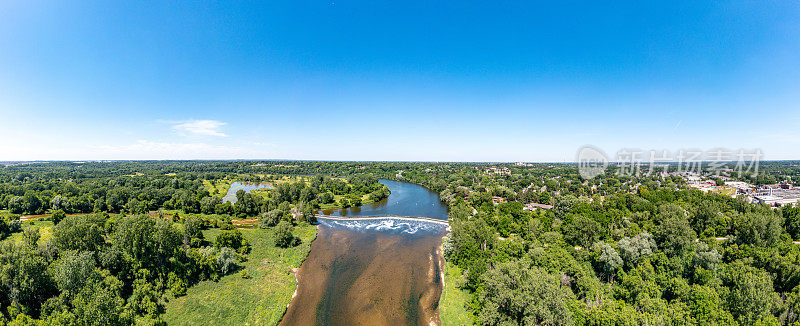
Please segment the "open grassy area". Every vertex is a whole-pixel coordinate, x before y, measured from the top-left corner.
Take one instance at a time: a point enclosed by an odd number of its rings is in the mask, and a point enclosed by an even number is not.
[[[444,288],[440,299],[439,306],[440,319],[443,326],[458,325],[473,325],[472,315],[466,309],[469,298],[468,293],[458,288],[458,284],[463,282],[464,277],[460,268],[449,262],[445,262],[444,277]]]
[[[736,189],[734,187],[728,186],[719,186],[721,187],[716,187],[713,191],[720,194],[728,196],[732,196],[736,193]]]
[[[215,196],[225,196],[225,195],[230,187],[232,180],[225,178],[227,179],[207,180],[203,180],[203,184],[205,188],[210,193]]]
[[[170,325],[274,325],[279,322],[289,303],[297,285],[296,279],[289,268],[298,268],[309,252],[311,243],[316,236],[316,226],[302,225],[295,228],[295,235],[302,239],[302,243],[296,247],[284,249],[275,247],[271,238],[269,230],[253,229],[240,230],[252,245],[252,250],[248,257],[248,261],[242,264],[250,277],[246,279],[242,278],[238,272],[223,277],[218,282],[204,281],[189,288],[185,296],[171,300],[166,306],[165,321]],[[208,240],[213,240],[220,230],[214,229],[203,232]]]
[[[53,223],[50,221],[26,221],[22,222],[23,229],[32,225],[39,228],[40,238],[38,242],[40,245],[44,244],[52,238],[52,231]],[[23,239],[23,232],[16,232],[11,234],[8,239],[14,243],[22,243]]]

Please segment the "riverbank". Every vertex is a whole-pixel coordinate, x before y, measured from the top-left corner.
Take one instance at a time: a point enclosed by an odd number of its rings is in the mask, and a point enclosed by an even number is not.
[[[297,269],[309,254],[311,245],[317,235],[317,227],[312,225],[295,226],[295,234],[303,241],[300,245],[290,248],[279,248],[274,246],[269,230],[255,229],[246,229],[240,230],[245,238],[251,243],[252,249],[247,261],[241,264],[250,276],[244,279],[238,272],[222,277],[218,282],[204,281],[189,288],[186,295],[167,302],[164,320],[170,325],[205,325],[214,320],[215,325],[277,325],[283,315],[297,287],[297,281],[291,269]],[[207,239],[213,239],[220,230],[206,230],[204,234]]]
[[[443,274],[443,288],[441,298],[439,302],[439,314],[442,326],[459,325],[473,325],[473,317],[467,309],[467,305],[469,300],[469,293],[459,288],[459,284],[464,283],[464,276],[463,272],[460,268],[449,262],[445,262]]]

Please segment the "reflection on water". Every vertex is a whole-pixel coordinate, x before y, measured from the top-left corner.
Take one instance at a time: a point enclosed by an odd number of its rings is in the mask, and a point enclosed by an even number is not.
[[[253,190],[262,189],[270,189],[274,188],[269,184],[263,183],[247,183],[233,182],[227,193],[223,198],[223,202],[228,202],[235,203],[237,200],[236,194],[239,190],[243,190],[247,193]]]
[[[439,219],[447,219],[448,215],[446,206],[442,204],[437,193],[419,185],[391,180],[381,179],[380,182],[387,186],[391,192],[388,198],[378,202],[364,205],[360,207],[354,207],[346,209],[335,209],[323,210],[322,213],[326,215],[348,217],[371,216],[384,216],[388,215],[425,217]]]
[[[345,221],[325,219],[320,219],[319,233],[310,253],[297,275],[299,283],[297,295],[292,301],[282,321],[281,325],[425,325],[438,324],[438,301],[441,294],[441,270],[442,262],[440,248],[441,238],[446,231],[446,225],[432,222],[385,219],[377,219]]]

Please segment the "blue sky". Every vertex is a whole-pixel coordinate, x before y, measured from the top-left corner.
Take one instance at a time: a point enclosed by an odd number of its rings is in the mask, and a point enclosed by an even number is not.
[[[592,144],[612,154],[621,148],[662,149],[761,148],[767,159],[800,159],[800,4],[796,1],[559,1],[555,2],[513,1],[296,1],[193,3],[134,1],[125,2],[13,1],[0,2],[0,160],[173,159],[265,158],[270,159],[495,161],[571,161],[580,145]]]

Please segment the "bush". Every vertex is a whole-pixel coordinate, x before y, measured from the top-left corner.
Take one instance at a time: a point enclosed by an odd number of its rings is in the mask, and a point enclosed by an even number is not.
[[[57,210],[52,214],[51,219],[54,225],[58,224],[59,222],[65,218],[66,218],[66,213],[62,210]]]
[[[260,228],[265,229],[277,225],[283,213],[280,209],[275,209],[268,212],[261,214],[259,225]]]
[[[221,247],[219,253],[216,258],[217,265],[220,271],[223,275],[228,273],[236,267],[236,252],[232,249],[228,247]]]
[[[216,237],[215,242],[216,247],[220,249],[224,247],[232,248],[238,252],[244,254],[249,253],[250,249],[249,241],[243,237],[240,231],[236,229],[232,230],[225,230],[219,233]]]
[[[281,221],[275,228],[273,232],[273,236],[274,242],[276,246],[284,248],[294,246],[298,244],[300,240],[293,235],[294,228],[290,223],[285,221]]]

